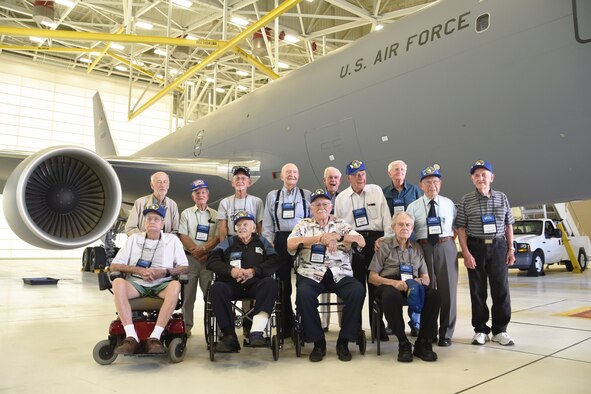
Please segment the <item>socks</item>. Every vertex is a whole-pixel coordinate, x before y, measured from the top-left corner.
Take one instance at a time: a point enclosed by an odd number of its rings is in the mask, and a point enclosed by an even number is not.
[[[164,330],[164,328],[159,326],[155,326],[153,331],[150,335],[150,338],[153,338],[160,339],[161,335]]]
[[[139,341],[139,339],[137,334],[135,330],[135,328],[133,324],[128,324],[130,325],[125,325],[124,328],[126,335],[126,337],[133,337],[138,343]]]
[[[253,332],[264,332],[268,322],[269,318],[269,314],[263,311],[262,311],[253,317],[253,321],[252,326],[250,331]]]

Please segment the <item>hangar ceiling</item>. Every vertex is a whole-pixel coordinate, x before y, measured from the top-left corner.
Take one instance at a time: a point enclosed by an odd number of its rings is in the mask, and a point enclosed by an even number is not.
[[[267,0],[143,0],[139,1],[91,0],[61,0],[51,1],[3,0],[0,4],[0,62],[3,54],[22,56],[32,61],[73,69],[83,69],[89,72],[130,80],[142,97],[129,110],[151,103],[140,90],[149,85],[173,92],[177,116],[188,121],[204,115],[240,97],[377,29],[423,7],[434,0]],[[241,34],[246,38],[208,64],[199,65],[221,46]],[[160,39],[161,37],[192,39],[192,44],[187,46]],[[292,1],[294,5],[274,20],[277,7]],[[245,32],[262,19],[270,19],[251,35]],[[94,33],[91,38],[83,37],[83,33]],[[122,42],[123,36],[133,36]],[[51,33],[58,36],[47,38]]]

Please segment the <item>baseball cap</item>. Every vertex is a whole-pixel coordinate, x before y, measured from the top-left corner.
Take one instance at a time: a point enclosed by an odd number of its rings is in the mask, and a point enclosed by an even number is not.
[[[420,171],[420,181],[421,181],[425,178],[431,176],[436,176],[440,178],[442,177],[441,173],[440,172],[440,166],[437,164],[433,164],[433,165],[426,167]]]
[[[234,218],[234,223],[236,224],[241,220],[245,219],[249,219],[255,222],[255,219],[253,215],[246,211],[239,211],[235,213]]]
[[[143,211],[143,215],[146,216],[148,212],[153,212],[158,214],[159,215],[163,218],[164,218],[166,214],[166,210],[164,206],[157,204],[151,204],[146,207]]]
[[[362,170],[366,170],[365,164],[361,161],[357,160],[354,160],[346,166],[346,175],[351,175],[357,172]]]
[[[331,200],[331,198],[327,191],[325,189],[319,188],[318,188],[311,194],[310,198],[310,202],[312,202],[316,199],[321,197]]]
[[[476,169],[481,168],[483,168],[493,173],[493,169],[491,164],[487,161],[481,160],[477,160],[472,166],[470,170],[470,174],[472,175]]]
[[[234,166],[232,169],[232,173],[233,175],[237,175],[238,173],[243,172],[246,176],[250,178],[250,170],[248,167],[244,166]]]
[[[204,188],[208,188],[208,185],[206,181],[205,180],[197,179],[191,183],[191,190],[193,191],[198,190]]]

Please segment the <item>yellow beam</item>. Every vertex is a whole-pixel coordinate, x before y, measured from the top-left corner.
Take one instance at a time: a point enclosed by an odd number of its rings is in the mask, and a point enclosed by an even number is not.
[[[250,35],[264,27],[265,25],[301,2],[303,0],[287,0],[262,18],[249,26],[239,34],[229,41],[221,46],[204,59],[198,64],[190,68],[182,75],[150,99],[142,106],[134,112],[131,110],[128,117],[129,121],[133,119],[153,104],[179,85],[206,66],[219,58],[226,52]]]
[[[97,49],[93,48],[83,48],[61,47],[49,47],[45,46],[23,45],[19,46],[11,45],[0,45],[0,50],[25,51],[32,51],[55,52],[78,53],[86,53],[97,52]]]
[[[91,74],[90,73],[95,67],[109,49],[111,44],[111,42],[106,42],[104,47],[99,53],[93,61],[87,68],[87,74]],[[117,31],[115,34],[119,34],[120,33],[125,29],[122,25]]]
[[[583,272],[580,265],[577,257],[573,249],[566,231],[562,223],[558,221],[557,227],[561,230],[562,234],[562,239],[563,243],[568,255],[573,268],[572,272],[577,273],[581,273]]]
[[[257,59],[246,52],[242,49],[237,46],[231,49],[238,54],[242,58],[247,62],[274,80],[278,79],[281,77],[266,66]]]
[[[65,40],[86,41],[98,41],[128,43],[138,43],[152,45],[161,45],[184,46],[208,48],[214,49],[218,47],[218,40],[192,40],[181,38],[154,36],[148,36],[124,34],[96,33],[74,31],[56,30],[33,28],[21,28],[5,26],[0,26],[0,35],[15,36],[35,36],[43,38],[48,38]]]

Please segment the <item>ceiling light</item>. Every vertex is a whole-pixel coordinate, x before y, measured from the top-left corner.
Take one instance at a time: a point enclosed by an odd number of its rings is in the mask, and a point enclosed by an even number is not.
[[[29,37],[30,41],[32,41],[41,44],[45,42],[45,38],[38,37],[32,36]]]
[[[220,87],[216,88],[216,91],[219,93],[223,93],[226,91],[224,90],[226,89]]]
[[[145,65],[145,63],[141,61],[135,60],[134,61],[133,59],[132,64],[142,67],[146,66]]]
[[[233,16],[230,21],[235,24],[243,27],[248,25],[249,23],[249,21],[243,18],[235,16]]]
[[[42,23],[41,24],[50,28],[51,29],[56,29],[58,27],[58,23],[52,21],[44,20],[40,22]]]
[[[310,3],[314,2],[314,0],[305,0]]]
[[[187,81],[186,84],[188,86],[193,86],[196,84],[192,81]]]
[[[301,40],[297,37],[288,34],[284,36],[284,41],[294,44],[300,41]]]
[[[136,23],[136,27],[149,30],[153,29],[153,24],[143,21],[139,21],[139,19]]]
[[[179,70],[174,68],[170,68],[169,70],[169,74],[171,75],[175,75],[178,74]]]
[[[192,6],[192,2],[188,0],[171,0],[172,4],[182,7],[186,8],[190,8]]]
[[[71,1],[67,0],[55,0],[55,3],[71,8],[73,8],[75,5],[75,3]]]
[[[155,77],[162,80],[163,78],[164,80],[164,76],[161,74],[156,74]]]
[[[184,38],[190,40],[198,40],[198,38],[194,36],[190,35],[188,35]]]
[[[277,65],[278,67],[283,69],[287,69],[291,67],[289,64],[281,62],[278,62]]]
[[[117,50],[124,50],[125,48],[125,46],[117,43],[112,43],[111,42],[110,47]]]
[[[79,58],[78,61],[80,61],[80,62],[89,64],[92,63],[92,60],[87,58]]]
[[[248,89],[248,88],[242,85],[237,85],[237,89],[240,91],[247,91]]]
[[[214,81],[216,80],[210,77],[206,77],[206,82],[212,83],[216,82]]]
[[[240,76],[245,77],[251,75],[247,72],[242,70],[238,70],[237,69],[236,74]]]
[[[127,71],[127,67],[124,67],[126,66],[120,64],[120,65],[115,66],[115,69],[123,72]]]
[[[102,54],[99,52],[91,52],[90,55],[95,56],[99,56]]]
[[[154,50],[154,53],[161,56],[167,56],[167,51],[166,51],[158,48]]]
[[[377,31],[381,30],[382,28],[383,30],[384,25],[380,24],[378,24],[376,25],[374,30]]]

